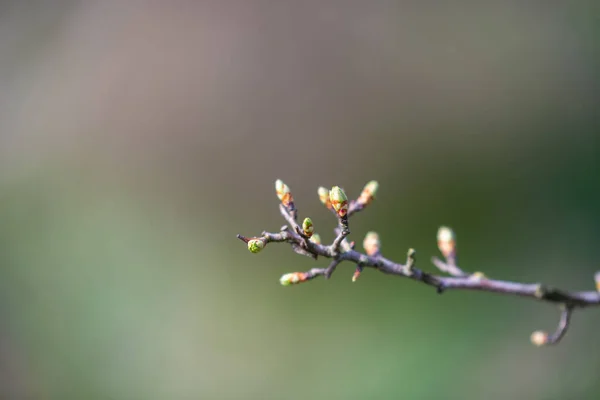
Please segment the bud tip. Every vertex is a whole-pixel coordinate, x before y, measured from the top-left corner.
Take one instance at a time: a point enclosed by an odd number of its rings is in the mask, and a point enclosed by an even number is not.
[[[306,217],[303,222],[302,225],[303,232],[306,236],[310,238],[313,234],[314,230],[314,227],[311,218],[307,217]]]
[[[335,186],[330,190],[329,195],[330,201],[333,208],[335,210],[339,217],[343,217],[347,214],[348,208],[348,199],[344,191],[339,186]]]
[[[542,331],[536,331],[531,334],[531,335],[530,339],[533,344],[539,347],[544,345],[546,344],[548,339],[548,335],[546,332]]]
[[[376,232],[370,231],[365,236],[363,243],[363,247],[366,251],[367,255],[372,256],[379,252],[381,245],[380,241],[379,236]]]
[[[320,245],[321,243],[321,239],[319,234],[317,233],[313,233],[313,234],[309,240],[314,243]]]
[[[265,246],[265,241],[262,239],[250,239],[248,242],[248,249],[250,252],[255,254],[260,252]]]

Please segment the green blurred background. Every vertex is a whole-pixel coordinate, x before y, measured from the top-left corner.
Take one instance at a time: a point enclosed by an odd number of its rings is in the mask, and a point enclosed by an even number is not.
[[[403,261],[408,246],[418,249],[418,266],[432,272],[429,256],[436,254],[435,233],[440,224],[452,225],[458,234],[462,267],[499,278],[546,283],[577,290],[593,290],[600,233],[599,127],[600,9],[594,1],[423,4],[418,2],[114,1],[4,2],[0,6],[0,397],[47,399],[85,398],[140,399],[598,399],[600,360],[597,353],[600,311],[592,309],[575,313],[570,331],[559,346],[539,349],[528,342],[533,329],[553,330],[559,317],[555,307],[522,299],[470,292],[450,292],[440,297],[431,288],[369,270],[353,285],[351,265],[341,265],[332,279],[289,288],[277,284],[281,274],[327,264],[293,254],[287,245],[273,245],[252,256],[234,235],[253,235],[282,226],[272,182],[279,177],[292,187],[301,216],[310,215],[324,240],[331,240],[335,221],[317,200],[316,187],[340,185],[354,198],[369,179],[380,180],[379,199],[367,210],[351,220],[352,238],[360,242],[366,230],[379,231],[385,256]]]

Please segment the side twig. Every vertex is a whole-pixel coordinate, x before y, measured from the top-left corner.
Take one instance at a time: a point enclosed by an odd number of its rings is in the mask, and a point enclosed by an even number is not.
[[[351,216],[367,207],[375,197],[378,185],[375,181],[369,182],[356,200],[349,201],[344,191],[336,185],[329,191],[321,186],[317,192],[322,203],[335,214],[338,220],[338,226],[334,229],[336,237],[330,245],[321,244],[320,236],[316,233],[311,219],[305,218],[301,227],[297,221],[297,213],[289,187],[279,180],[276,183],[276,192],[281,202],[279,206],[281,214],[288,224],[281,227],[280,232],[262,232],[261,236],[249,238],[238,234],[239,239],[245,242],[252,253],[259,253],[268,243],[288,242],[296,253],[316,259],[320,256],[332,259],[327,268],[313,268],[305,272],[294,272],[283,275],[279,281],[285,286],[309,281],[319,276],[330,277],[341,262],[348,261],[356,266],[351,281],[356,281],[361,274],[364,268],[371,268],[386,274],[407,278],[435,288],[439,294],[449,290],[466,290],[490,292],[530,298],[535,300],[558,304],[561,310],[561,315],[557,329],[551,334],[541,331],[535,331],[531,336],[531,341],[538,346],[558,343],[564,336],[568,329],[574,309],[600,305],[600,271],[595,275],[596,291],[576,291],[572,292],[551,287],[538,283],[523,283],[491,279],[481,272],[468,273],[457,265],[456,236],[450,228],[442,227],[438,230],[437,239],[439,249],[444,259],[433,257],[431,261],[437,269],[448,276],[431,274],[416,267],[416,253],[414,249],[408,249],[405,265],[383,257],[379,237],[375,232],[368,232],[363,241],[364,253],[354,250],[354,242],[348,242],[347,238],[350,233],[348,220]]]

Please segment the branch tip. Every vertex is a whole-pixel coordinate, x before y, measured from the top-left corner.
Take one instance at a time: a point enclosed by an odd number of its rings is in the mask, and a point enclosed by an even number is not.
[[[357,203],[363,207],[367,206],[369,204],[376,198],[376,194],[379,186],[378,181],[372,180],[365,185],[358,199],[357,198]]]
[[[530,337],[531,342],[532,342],[535,346],[540,347],[548,343],[548,336],[547,332],[538,330],[533,332]]]
[[[244,242],[244,243],[248,243],[248,242],[250,239],[246,237],[241,235],[242,234],[237,234],[237,236],[236,237]]]

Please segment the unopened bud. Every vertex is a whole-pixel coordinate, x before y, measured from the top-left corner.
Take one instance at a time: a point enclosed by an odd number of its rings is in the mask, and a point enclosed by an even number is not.
[[[248,250],[252,253],[258,253],[264,248],[266,243],[263,239],[250,239],[248,242]]]
[[[301,272],[292,272],[294,273],[290,273],[283,275],[280,279],[280,281],[281,285],[285,286],[289,286],[293,284],[303,283],[306,279],[306,274]]]
[[[313,233],[313,234],[309,240],[310,241],[316,244],[321,244],[321,239],[319,234],[317,233]]]
[[[319,187],[318,190],[318,195],[321,202],[323,204],[329,209],[332,209],[332,206],[330,200],[329,194],[329,190],[324,187]]]
[[[594,277],[595,279],[596,288],[599,293],[600,291],[600,271],[596,273]]]
[[[456,253],[456,238],[455,234],[451,228],[445,226],[441,226],[438,231],[437,236],[438,247],[440,251],[445,258],[451,258],[455,257]]]
[[[348,199],[344,191],[339,186],[335,186],[330,190],[329,195],[332,207],[336,212],[339,217],[343,217],[347,215],[348,209]]]
[[[357,201],[362,204],[367,205],[375,198],[378,187],[378,182],[373,180],[373,181],[368,182],[363,189]]]
[[[284,206],[288,207],[293,201],[293,198],[289,188],[282,180],[278,179],[275,183],[275,187],[277,196],[280,200]]]
[[[372,231],[367,233],[363,241],[363,247],[365,251],[368,256],[372,256],[379,253],[381,245],[379,235],[375,232]]]
[[[352,250],[352,244],[350,243],[345,239],[340,243],[340,248],[345,252]]]
[[[314,227],[312,221],[308,216],[307,218],[305,218],[302,224],[302,228],[304,235],[310,238],[313,234],[314,230]]]
[[[480,280],[487,279],[487,277],[483,272],[477,271],[470,275],[470,279],[475,280]]]
[[[360,276],[363,269],[364,268],[360,265],[357,265],[357,266],[354,273],[352,277],[352,282],[356,282],[357,280]]]
[[[546,332],[542,331],[536,331],[531,334],[531,335],[530,339],[533,344],[539,347],[544,345],[547,343],[548,339],[548,335]]]

